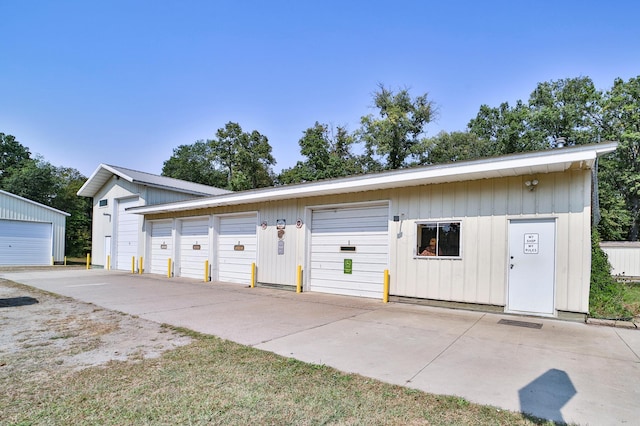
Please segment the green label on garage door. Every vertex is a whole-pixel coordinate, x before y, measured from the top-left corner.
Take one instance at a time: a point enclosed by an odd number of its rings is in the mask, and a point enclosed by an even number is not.
[[[352,267],[353,263],[352,259],[344,259],[344,274],[352,274]]]

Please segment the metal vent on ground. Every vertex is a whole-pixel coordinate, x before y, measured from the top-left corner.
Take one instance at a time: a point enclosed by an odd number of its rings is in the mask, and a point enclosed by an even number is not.
[[[527,328],[540,329],[542,328],[543,324],[530,322],[513,320],[502,319],[498,321],[498,325],[499,324],[514,326],[523,327]]]

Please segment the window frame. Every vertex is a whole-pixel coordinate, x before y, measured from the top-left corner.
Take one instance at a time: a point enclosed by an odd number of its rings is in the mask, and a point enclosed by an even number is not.
[[[98,206],[99,208],[103,208],[108,207],[109,203],[108,204],[108,199],[101,199],[100,201],[99,199]],[[105,202],[104,203],[104,204],[101,203]]]
[[[463,227],[463,220],[459,219],[447,219],[441,220],[421,220],[415,222],[416,236],[414,248],[414,258],[421,259],[462,259],[463,255],[462,239]],[[459,228],[458,233],[458,255],[442,255],[438,254],[434,256],[420,255],[420,251],[422,235],[422,230],[425,225],[434,226],[436,229],[436,239],[437,237],[436,247],[440,247],[440,239],[439,234],[441,225],[451,224],[453,223],[457,224]]]

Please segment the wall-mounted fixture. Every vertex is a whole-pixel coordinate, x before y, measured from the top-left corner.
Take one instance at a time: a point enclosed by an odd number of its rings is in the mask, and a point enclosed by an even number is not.
[[[111,222],[111,214],[109,213],[103,213],[103,216],[108,216],[109,218],[109,222]]]
[[[528,180],[524,182],[525,187],[530,191],[534,191],[536,188],[539,182],[537,179],[531,179],[533,180]]]

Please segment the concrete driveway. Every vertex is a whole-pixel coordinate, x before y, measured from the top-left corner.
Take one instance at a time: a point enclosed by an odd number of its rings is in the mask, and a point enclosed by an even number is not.
[[[552,320],[444,309],[314,293],[298,294],[286,291],[222,283],[204,283],[193,280],[98,270],[59,270],[1,273],[0,277],[158,322],[184,327],[308,362],[328,365],[342,370],[433,393],[461,396],[470,401],[528,413],[553,420],[583,424],[636,424],[640,418],[640,331],[596,326]]]

